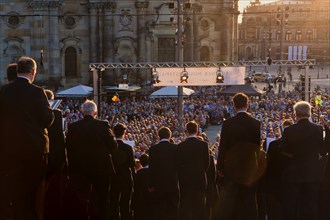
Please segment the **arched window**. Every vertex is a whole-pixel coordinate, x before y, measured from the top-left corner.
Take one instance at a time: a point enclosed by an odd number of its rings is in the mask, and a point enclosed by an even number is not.
[[[18,58],[22,55],[22,53],[19,47],[15,45],[11,45],[6,51],[6,53],[10,60],[9,59],[10,63],[12,63],[17,62]]]
[[[254,55],[253,55],[251,47],[247,47],[245,50],[245,54],[248,60],[252,60],[254,57]]]
[[[210,57],[209,48],[207,46],[203,46],[202,48],[201,46],[200,55],[200,61],[210,61]]]
[[[65,51],[65,76],[68,77],[77,77],[77,52],[75,48],[73,47],[68,47]]]

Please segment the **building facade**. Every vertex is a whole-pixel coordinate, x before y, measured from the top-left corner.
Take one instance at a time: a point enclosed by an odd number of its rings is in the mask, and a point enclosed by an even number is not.
[[[295,60],[316,59],[317,63],[330,63],[330,5],[328,0],[316,0],[290,1],[284,0],[266,4],[260,4],[260,0],[256,0],[246,7],[243,13],[242,23],[238,26],[239,32],[238,38],[239,46],[239,60],[265,60],[269,57],[274,60]]]
[[[61,84],[65,87],[78,84],[91,84],[91,73],[89,69],[89,63],[125,63],[148,62],[171,62],[177,60],[178,37],[177,32],[178,28],[177,23],[179,17],[182,21],[182,45],[184,53],[183,61],[236,61],[238,57],[237,32],[238,0],[199,0],[191,1],[187,0],[167,1],[114,0],[110,1],[104,0],[2,0],[0,4],[0,47],[1,51],[0,68],[0,84],[6,83],[6,68],[8,64],[14,62],[22,55],[32,56],[38,63],[37,81],[47,85],[57,87]],[[117,69],[115,70],[105,70],[103,79],[105,84],[111,85],[120,83],[123,75],[127,74],[131,85],[142,84],[150,77],[151,70],[143,69]],[[178,3],[182,5],[182,15],[178,17]]]

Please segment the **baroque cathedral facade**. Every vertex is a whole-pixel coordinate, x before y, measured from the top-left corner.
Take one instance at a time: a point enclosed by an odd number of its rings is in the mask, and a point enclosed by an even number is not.
[[[177,61],[178,4],[182,5],[182,36],[183,62],[210,61],[238,61],[237,28],[237,21],[239,13],[237,0],[170,0],[166,1],[150,0],[28,0],[2,0],[0,4],[0,47],[1,51],[0,68],[0,84],[6,83],[6,68],[8,64],[16,61],[18,57],[25,55],[33,57],[38,62],[38,72],[36,81],[57,89],[59,85],[66,87],[79,84],[91,85],[91,73],[89,69],[89,63],[133,63],[156,62],[173,62]],[[143,69],[114,69],[104,71],[104,85],[110,85],[119,84],[123,74],[127,74],[131,85],[143,84],[151,74],[151,70]]]

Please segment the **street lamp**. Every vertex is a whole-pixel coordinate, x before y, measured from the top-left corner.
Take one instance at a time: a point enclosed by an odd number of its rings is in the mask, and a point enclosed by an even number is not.
[[[281,10],[283,9],[279,6],[277,9],[277,25],[281,26],[280,27],[281,34],[280,39],[280,60],[283,60],[283,53],[284,29],[284,25],[287,25],[288,23],[289,13],[289,9],[291,9],[287,6],[286,5],[285,10]]]
[[[182,13],[183,7],[180,0],[177,0],[177,61],[180,63],[184,62],[183,61],[183,53],[182,34]],[[178,86],[178,115],[179,129],[180,131],[184,131],[184,127],[183,122],[184,124],[183,115],[183,88],[182,86]]]
[[[98,114],[99,118],[101,115],[101,107],[102,91],[102,74],[105,70],[105,68],[102,68],[98,69],[98,109],[99,109]]]

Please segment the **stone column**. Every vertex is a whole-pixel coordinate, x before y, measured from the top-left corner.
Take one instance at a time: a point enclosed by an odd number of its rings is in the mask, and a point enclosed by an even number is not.
[[[40,13],[46,16],[40,16],[40,20],[38,23],[39,28],[35,27],[34,37],[39,36],[38,42],[38,46],[34,48],[32,53],[37,57],[41,57],[40,52],[40,50],[43,50],[43,66],[39,65],[39,72],[43,72],[47,75],[48,73],[48,79],[57,81],[61,79],[62,74],[61,65],[59,65],[61,62],[60,54],[59,27],[58,19],[59,13],[59,9],[62,5],[62,1],[56,0],[51,1],[32,1],[28,3],[28,7],[32,9],[35,14]],[[41,58],[40,58],[39,62],[41,62]]]
[[[198,61],[197,59],[199,58],[198,54],[199,54],[198,50],[199,46],[198,37],[198,30],[200,13],[202,12],[203,7],[198,3],[194,3],[192,7],[192,16],[190,19],[190,27],[191,29],[189,34],[191,35],[189,39],[190,39],[188,46],[187,44],[188,49],[189,47],[191,48],[189,60],[188,58],[187,61],[191,61],[193,62]]]
[[[146,14],[146,10],[149,6],[149,2],[147,1],[138,1],[136,2],[135,3],[135,8],[136,6],[138,16],[137,17],[138,20],[137,25],[138,45],[138,54],[137,58],[138,62],[146,62],[150,59],[147,56],[146,47],[147,49],[146,42],[146,30],[147,32],[145,16]],[[137,73],[136,79],[136,83],[138,78],[142,79],[142,81],[146,81],[147,80],[147,76],[148,70],[146,69],[139,69]]]
[[[90,58],[91,62],[101,62],[98,60],[99,56],[99,51],[98,42],[99,38],[98,35],[99,31],[98,26],[98,18],[99,4],[97,3],[91,3],[87,6],[89,7],[90,15],[90,26],[89,24],[90,30],[90,43],[89,41],[90,49]]]
[[[136,2],[135,3],[135,8],[136,6],[138,17],[137,15],[138,23],[137,27],[138,41],[138,62],[145,62],[146,60],[146,22],[145,18],[146,12],[147,7],[148,9],[149,3],[148,1],[138,1]]]
[[[223,8],[223,13],[221,16],[221,28],[222,26],[221,34],[221,38],[220,49],[221,47],[220,60],[223,61],[230,61],[230,57],[232,46],[232,21],[231,17],[232,17],[230,8],[226,7]]]
[[[104,23],[103,30],[103,54],[104,62],[108,63],[114,61],[114,14],[116,10],[116,3],[110,2],[105,2],[104,5],[104,18],[103,25]]]
[[[239,14],[238,5],[238,0],[236,0],[234,1],[233,18],[233,41],[232,54],[231,61],[238,61],[238,18]]]
[[[49,43],[48,48],[49,52],[47,53],[48,57],[49,65],[49,76],[58,79],[60,79],[62,75],[61,72],[61,65],[59,65],[61,62],[60,50],[59,31],[58,26],[59,28],[58,18],[59,12],[59,8],[62,3],[56,2],[49,2],[49,21],[48,19],[49,25]]]

